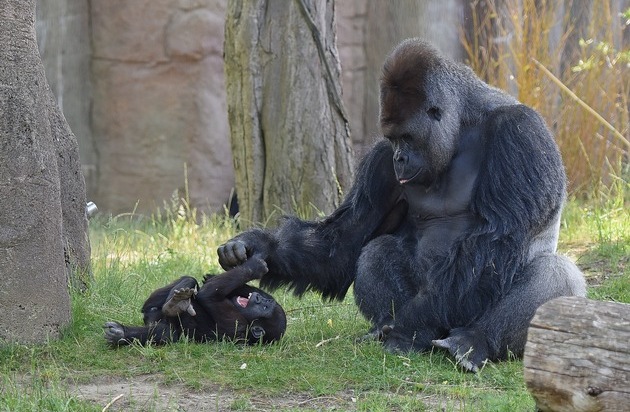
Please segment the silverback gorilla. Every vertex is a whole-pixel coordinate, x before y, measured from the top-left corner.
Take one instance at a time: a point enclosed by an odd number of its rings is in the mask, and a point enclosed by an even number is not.
[[[286,330],[286,317],[283,309],[272,297],[259,289],[245,284],[254,279],[258,279],[268,271],[264,261],[255,255],[244,264],[220,275],[207,275],[200,289],[195,278],[184,276],[168,285],[153,292],[143,306],[144,326],[125,326],[115,322],[107,322],[104,327],[106,340],[113,346],[126,345],[135,340],[142,344],[150,343],[161,344],[177,341],[183,334],[198,342],[226,339],[252,344],[259,342],[270,343],[279,340]]]
[[[374,324],[368,335],[382,340],[389,351],[429,350],[433,347],[446,348],[466,370],[475,371],[487,360],[503,360],[511,353],[519,357],[523,352],[528,324],[540,304],[562,295],[585,295],[585,284],[580,270],[569,260],[556,254],[561,211],[565,197],[565,174],[557,145],[539,114],[507,94],[484,83],[467,67],[450,61],[422,40],[410,39],[398,45],[385,61],[380,86],[380,121],[384,140],[376,144],[359,165],[355,181],[343,204],[327,218],[315,222],[286,218],[276,230],[250,229],[219,247],[219,261],[225,269],[245,263],[252,254],[261,254],[270,269],[261,281],[262,287],[290,286],[298,296],[311,288],[320,291],[325,299],[342,299],[353,282],[356,303],[362,314]]]

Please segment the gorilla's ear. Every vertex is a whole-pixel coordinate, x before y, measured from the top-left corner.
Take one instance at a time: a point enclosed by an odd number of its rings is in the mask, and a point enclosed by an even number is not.
[[[259,339],[263,336],[264,336],[266,332],[265,332],[264,328],[258,325],[255,325],[250,328],[250,332],[254,338]]]

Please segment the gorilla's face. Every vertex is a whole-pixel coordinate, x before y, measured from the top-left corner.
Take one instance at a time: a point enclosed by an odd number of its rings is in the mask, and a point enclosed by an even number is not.
[[[236,296],[231,299],[233,303],[244,317],[250,322],[259,318],[271,318],[273,314],[277,304],[274,299],[265,297],[257,292],[251,292],[247,297],[241,296]]]
[[[457,99],[448,87],[449,80],[441,78],[441,59],[415,41],[408,41],[403,43],[389,56],[384,65],[381,83],[381,128],[384,135],[391,143],[394,150],[394,165],[396,176],[401,184],[416,184],[428,186],[435,182],[447,168],[454,154],[457,142],[459,117]]]

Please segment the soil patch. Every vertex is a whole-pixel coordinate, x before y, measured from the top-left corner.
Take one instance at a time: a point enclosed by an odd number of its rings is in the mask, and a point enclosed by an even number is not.
[[[69,394],[81,400],[87,401],[103,407],[106,411],[195,411],[201,412],[239,410],[244,411],[266,411],[280,409],[292,409],[307,408],[317,410],[356,410],[356,399],[352,391],[335,396],[313,397],[303,394],[286,394],[281,397],[273,397],[248,393],[239,393],[217,387],[209,386],[201,390],[194,390],[181,384],[163,384],[161,378],[156,375],[137,376],[131,379],[99,378],[86,383],[73,383],[68,389]]]

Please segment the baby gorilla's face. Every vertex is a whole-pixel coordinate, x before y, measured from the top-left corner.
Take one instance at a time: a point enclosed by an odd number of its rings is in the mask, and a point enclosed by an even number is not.
[[[266,298],[257,292],[253,292],[245,296],[236,296],[231,299],[233,303],[239,310],[242,315],[250,322],[255,319],[266,318],[271,318],[277,303],[272,298]]]

